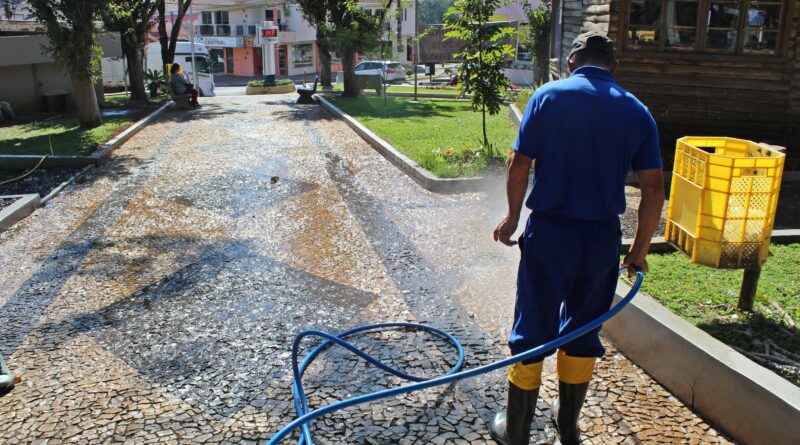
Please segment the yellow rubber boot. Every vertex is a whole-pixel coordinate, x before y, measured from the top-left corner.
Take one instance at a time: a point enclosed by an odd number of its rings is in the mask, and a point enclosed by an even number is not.
[[[528,445],[530,436],[530,429],[541,383],[541,377],[543,362],[539,362],[528,365],[518,363],[510,367],[508,375],[509,385],[508,400],[505,412],[497,413],[490,427],[490,433],[493,439],[501,445]]]
[[[592,377],[596,358],[592,357],[575,357],[567,355],[563,351],[559,351],[557,358],[557,369],[559,380],[559,395],[551,407],[551,414],[557,430],[562,445],[575,445],[581,443],[578,422],[580,412],[588,391],[589,383]]]

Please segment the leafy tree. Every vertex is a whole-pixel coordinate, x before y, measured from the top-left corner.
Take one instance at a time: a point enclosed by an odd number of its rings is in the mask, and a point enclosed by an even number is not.
[[[324,29],[323,34],[328,42],[335,44],[341,53],[343,69],[344,85],[343,95],[353,97],[359,95],[359,90],[354,70],[357,53],[366,51],[376,48],[379,44],[378,38],[381,33],[387,10],[391,8],[395,0],[385,0],[380,14],[372,15],[360,7],[357,0],[322,0],[307,2],[300,0],[298,2],[305,17],[317,21],[317,30]]]
[[[481,110],[482,114],[483,146],[489,156],[497,156],[488,141],[486,125],[486,111],[491,115],[498,114],[503,104],[505,90],[510,86],[510,82],[503,72],[503,64],[506,58],[514,58],[514,49],[506,42],[515,32],[513,28],[488,23],[495,11],[501,4],[503,0],[456,0],[453,7],[449,8],[445,16],[445,39],[458,39],[464,42],[462,50],[454,56],[462,60],[458,68],[459,82],[462,94],[472,94],[472,110]]]
[[[302,12],[304,18],[308,23],[316,28],[316,37],[318,52],[320,63],[320,82],[322,86],[331,87],[331,42],[330,37],[331,31],[328,22],[328,15],[331,5],[329,0],[296,0],[296,2]]]
[[[158,13],[158,22],[159,38],[163,65],[162,70],[167,73],[167,64],[173,64],[179,36],[184,18],[193,0],[177,0],[177,13],[171,31],[168,36],[166,28],[166,11],[165,0],[159,0],[157,5]]]
[[[118,0],[109,4],[102,14],[103,21],[107,29],[119,33],[121,38],[122,51],[128,63],[128,68],[131,86],[131,101],[142,102],[147,101],[142,57],[143,57],[146,36],[152,25],[151,20],[159,3],[164,0]]]
[[[81,127],[86,128],[98,127],[102,123],[93,81],[98,73],[102,51],[95,41],[95,28],[94,23],[108,4],[109,0],[31,0],[30,5],[38,20],[43,23],[50,43],[45,49],[51,53],[57,61],[64,65],[69,72],[78,112],[78,116]]]
[[[419,24],[437,24],[442,23],[443,19],[449,8],[453,6],[455,0],[417,0],[419,4]]]
[[[529,24],[520,28],[519,39],[521,43],[532,50],[534,55],[534,84],[538,85],[547,81],[549,69],[549,56],[552,6],[550,0],[543,0],[537,8],[533,8],[531,2],[524,5]]]

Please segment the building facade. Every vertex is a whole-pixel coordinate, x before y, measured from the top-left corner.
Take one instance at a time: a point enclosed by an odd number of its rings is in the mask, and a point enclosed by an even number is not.
[[[205,45],[211,53],[212,71],[216,74],[229,74],[243,76],[259,76],[263,74],[262,49],[255,42],[256,29],[264,21],[273,22],[279,30],[279,39],[275,47],[276,77],[296,76],[307,74],[311,76],[319,70],[319,60],[316,39],[316,29],[304,20],[299,7],[290,0],[255,1],[251,0],[208,0],[193,7],[194,37],[196,41]],[[409,62],[413,55],[411,51],[414,32],[414,7],[400,8],[394,7],[387,16],[386,30],[381,38],[398,61]],[[381,13],[382,1],[360,1],[362,7],[374,14]],[[190,38],[190,18],[187,13],[182,25],[181,38]],[[167,23],[175,22],[169,18],[174,16],[177,6],[174,1],[167,1]],[[338,55],[333,53],[334,71],[342,69],[337,65]]]
[[[566,76],[569,46],[576,35],[591,28],[604,30],[616,43],[620,65],[616,76],[619,83],[638,97],[649,107],[659,126],[665,155],[674,151],[675,138],[688,135],[730,136],[787,146],[789,153],[800,148],[800,0],[554,0],[551,70],[553,77]]]

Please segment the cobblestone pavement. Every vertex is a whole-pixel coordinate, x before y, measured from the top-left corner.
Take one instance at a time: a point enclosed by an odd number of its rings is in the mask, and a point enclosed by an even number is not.
[[[167,114],[124,145],[107,164],[93,171],[0,238],[0,351],[23,382],[0,400],[0,443],[234,443],[265,440],[293,417],[289,360],[292,338],[305,327],[336,331],[364,323],[403,320],[428,323],[454,333],[465,345],[468,368],[506,355],[505,338],[512,313],[516,252],[491,242],[490,231],[503,210],[499,184],[484,193],[437,196],[418,187],[317,105],[297,106],[289,95],[273,97],[246,96],[208,99],[200,111]],[[315,423],[315,436],[319,444],[490,444],[485,423],[503,403],[505,383],[501,372],[481,378],[332,414]],[[589,395],[581,426],[589,443],[728,443],[723,437],[610,346]],[[309,369],[306,380],[312,406],[401,383],[337,350],[327,352]],[[429,375],[446,370],[454,360],[452,348],[425,334],[383,331],[357,340],[364,348],[415,374]],[[556,385],[551,362],[537,415],[538,435],[553,434],[545,416]]]

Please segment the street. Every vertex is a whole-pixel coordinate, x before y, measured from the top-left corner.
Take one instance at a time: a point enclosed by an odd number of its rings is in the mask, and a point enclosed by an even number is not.
[[[264,440],[293,419],[290,355],[294,335],[309,327],[335,333],[360,324],[394,321],[424,322],[453,333],[465,347],[468,369],[507,356],[506,338],[512,318],[518,250],[492,242],[491,231],[506,207],[501,178],[485,192],[448,195],[428,193],[388,162],[341,122],[316,105],[294,105],[296,95],[241,96],[240,87],[220,88],[216,98],[202,98],[203,108],[190,112],[170,111],[117,150],[109,162],[92,170],[43,208],[0,236],[0,352],[23,382],[0,400],[0,443],[235,443]],[[505,374],[499,373],[328,415],[312,425],[317,443],[364,444],[491,444],[486,426],[495,411],[505,404]],[[580,427],[592,443],[730,443],[610,345],[589,393]],[[325,352],[305,375],[311,407],[404,383],[339,349]],[[410,373],[431,376],[447,371],[457,355],[446,343],[425,334],[396,331],[365,336],[354,342]],[[548,360],[536,420],[540,436],[553,433],[547,415],[557,386],[554,360]]]

